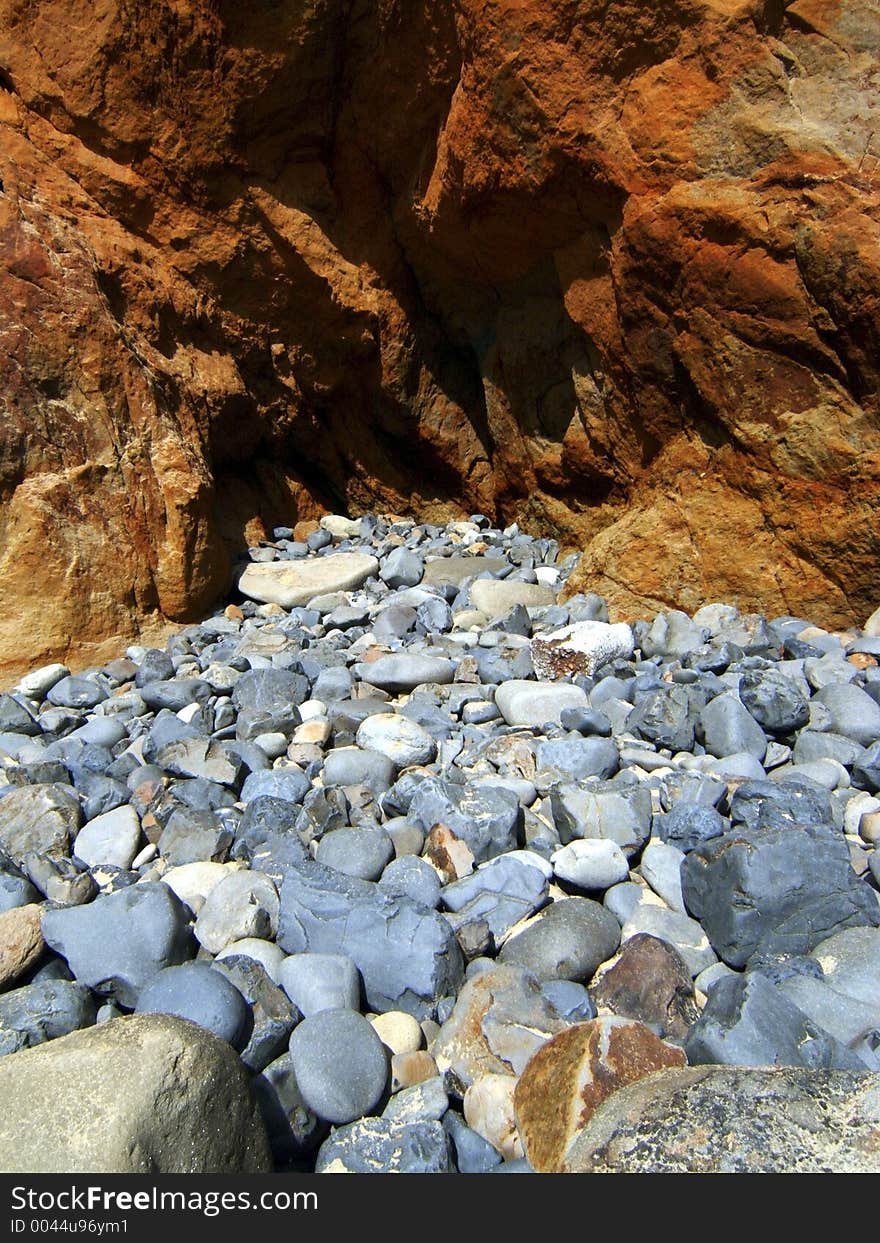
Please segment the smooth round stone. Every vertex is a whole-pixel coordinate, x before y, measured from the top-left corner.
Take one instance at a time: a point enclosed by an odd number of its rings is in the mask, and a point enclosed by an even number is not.
[[[411,854],[394,858],[386,866],[379,880],[380,887],[391,894],[404,895],[424,906],[432,909],[436,908],[440,898],[441,882],[436,870],[425,860]]]
[[[396,857],[401,858],[413,855],[417,856],[421,854],[425,840],[425,834],[421,827],[410,822],[404,817],[395,817],[384,822],[383,827],[388,834],[392,841]]]
[[[508,725],[541,726],[550,722],[560,723],[561,714],[566,709],[587,709],[589,704],[586,692],[579,687],[565,682],[551,683],[512,679],[498,685],[495,695],[495,703]]]
[[[356,665],[354,671],[359,679],[388,692],[395,694],[411,691],[417,686],[430,683],[447,684],[453,681],[456,666],[452,661],[438,657],[413,653],[400,653],[380,657],[375,661]]]
[[[839,685],[830,684],[817,691],[813,699],[822,704],[830,713],[834,731],[866,747],[880,737],[880,707],[871,696],[857,686],[850,684]]]
[[[81,739],[85,743],[92,744],[108,748],[112,748],[128,736],[124,724],[120,721],[112,718],[95,716],[72,732],[69,737]]]
[[[392,1056],[416,1052],[421,1049],[423,1038],[421,1026],[413,1016],[401,1011],[389,1011],[368,1020]]]
[[[226,958],[238,956],[248,957],[260,964],[274,983],[281,985],[281,967],[287,957],[282,949],[273,942],[261,938],[247,937],[230,943],[216,955],[215,960],[219,962]]]
[[[491,619],[502,616],[518,605],[525,607],[542,607],[555,604],[556,596],[554,591],[538,584],[488,578],[475,579],[470,588],[471,605]]]
[[[70,674],[68,667],[59,663],[53,663],[31,671],[20,680],[16,688],[17,691],[32,699],[42,700],[55,685]]]
[[[192,962],[165,968],[156,973],[139,994],[135,1009],[136,1013],[159,1013],[172,1015],[189,1020],[205,1028],[239,1049],[244,1046],[249,1016],[249,1008],[242,994],[224,975],[202,962]]]
[[[555,902],[528,921],[521,931],[506,941],[498,957],[499,962],[519,965],[532,972],[539,980],[570,979],[580,982],[589,981],[598,966],[612,957],[620,942],[620,925],[610,911],[590,899],[571,897]]]
[[[308,1015],[294,1030],[290,1039],[291,1065],[304,1101],[318,1116],[336,1125],[350,1123],[370,1113],[379,1102],[387,1086],[389,1070],[387,1053],[377,1033],[363,1016],[350,1009],[335,1009]]]
[[[254,744],[260,748],[266,754],[269,759],[277,759],[286,753],[288,745],[288,739],[286,735],[280,732],[271,732],[256,736],[253,740]]]
[[[353,960],[344,955],[313,953],[300,953],[286,957],[280,968],[280,983],[289,998],[303,1015],[312,1015],[324,1010],[359,1009],[361,997],[361,983],[359,973]]]
[[[379,562],[374,556],[360,552],[342,552],[298,561],[285,561],[249,564],[237,582],[242,594],[264,603],[275,603],[286,609],[308,604],[313,598],[338,592],[355,590],[379,570]]]
[[[166,885],[184,902],[194,910],[199,909],[215,886],[228,875],[240,867],[239,863],[228,863],[224,864],[208,861],[197,861],[192,863],[184,864],[168,869],[161,877],[162,883]]]
[[[356,742],[359,747],[377,752],[387,757],[400,769],[411,766],[431,764],[437,753],[436,743],[429,733],[415,721],[396,713],[379,713],[366,718],[357,731]]]
[[[394,589],[414,586],[421,581],[424,571],[424,564],[421,557],[406,548],[399,547],[395,549],[384,558],[379,573],[380,578],[390,587]]]
[[[514,1096],[517,1080],[513,1075],[491,1073],[482,1076],[466,1089],[463,1105],[464,1115],[467,1125],[491,1144],[505,1160],[514,1160],[523,1157],[523,1148],[517,1127],[514,1108]]]
[[[94,708],[108,696],[106,689],[91,679],[74,674],[61,679],[52,686],[47,695],[49,702],[58,707],[81,709]]]
[[[388,757],[371,750],[365,750],[359,747],[340,747],[327,752],[322,775],[324,787],[365,785],[376,791],[384,791],[393,783],[396,773],[396,766]]]
[[[140,821],[134,808],[126,804],[105,813],[88,822],[78,833],[72,847],[72,854],[88,866],[111,865],[125,870],[129,868],[138,850],[141,834]]]
[[[561,879],[586,890],[605,890],[618,883],[626,880],[629,874],[629,865],[626,856],[617,843],[609,839],[576,839],[554,853],[551,857],[554,872]]]
[[[318,844],[316,857],[318,862],[346,875],[368,881],[377,881],[394,855],[394,846],[389,836],[382,828],[339,828],[322,836]]]

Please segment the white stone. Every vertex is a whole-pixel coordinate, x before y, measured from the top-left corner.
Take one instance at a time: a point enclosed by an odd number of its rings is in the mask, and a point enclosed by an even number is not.
[[[141,833],[140,821],[134,808],[129,805],[122,805],[91,820],[78,832],[73,845],[73,854],[89,867],[107,864],[128,870],[138,851]]]
[[[328,531],[337,539],[350,539],[358,537],[361,531],[361,519],[351,519],[342,515],[326,515],[319,520],[320,529]]]
[[[278,758],[286,753],[288,746],[288,738],[282,732],[270,732],[256,736],[253,741],[264,753],[270,759]]]
[[[615,659],[631,657],[634,649],[634,638],[631,628],[625,623],[612,624],[591,620],[570,624],[548,634],[535,635],[531,643],[531,653],[536,675],[539,679],[550,680],[566,673],[583,673],[590,676],[600,667]]]
[[[627,858],[617,843],[607,839],[576,839],[552,854],[551,860],[555,874],[560,878],[582,888],[592,890],[604,890],[628,878],[629,868]]]
[[[201,705],[195,702],[187,705],[182,709],[176,713],[177,718],[185,724],[190,724],[199,714],[201,710]]]
[[[371,1024],[381,1040],[394,1056],[416,1052],[422,1048],[423,1034],[420,1024],[414,1017],[402,1011],[389,1011],[369,1019]]]
[[[18,692],[28,697],[43,698],[53,686],[70,674],[69,667],[59,663],[53,663],[31,671],[22,677],[16,688]]]
[[[192,907],[195,902],[200,906],[218,883],[232,871],[240,871],[243,865],[237,862],[223,864],[209,861],[197,861],[170,868],[161,878],[180,899]]]
[[[287,956],[281,948],[273,942],[262,938],[247,937],[227,944],[216,956],[217,961],[238,955],[250,958],[262,965],[271,979],[280,986],[281,980],[281,966]]]
[[[327,706],[325,702],[318,699],[310,699],[303,702],[299,707],[300,717],[303,722],[317,718],[326,716]]]
[[[844,813],[844,831],[848,834],[855,835],[861,832],[862,816],[874,814],[880,810],[880,800],[866,792],[858,792],[846,802]]]
[[[342,552],[296,561],[286,561],[267,563],[250,563],[240,577],[238,585],[241,592],[252,599],[290,608],[308,604],[314,597],[357,588],[369,577],[377,573],[379,566],[378,559],[368,554],[357,552]]]
[[[379,713],[367,717],[357,729],[356,744],[363,749],[377,752],[387,757],[400,768],[431,763],[437,754],[436,743],[429,733],[416,722],[405,716],[395,713]]]
[[[559,723],[561,712],[566,708],[582,709],[588,706],[587,694],[579,687],[565,682],[547,683],[513,679],[499,685],[495,694],[495,702],[508,725],[540,726],[549,721]]]
[[[208,894],[195,922],[194,932],[201,945],[211,953],[217,954],[229,944],[250,938],[267,940],[277,933],[279,908],[278,893],[272,880],[263,873],[249,870],[227,873]]]
[[[468,1125],[485,1139],[508,1161],[523,1156],[523,1146],[517,1128],[514,1109],[514,1096],[517,1080],[514,1076],[501,1074],[486,1074],[477,1079],[467,1090],[464,1097],[464,1116]]]

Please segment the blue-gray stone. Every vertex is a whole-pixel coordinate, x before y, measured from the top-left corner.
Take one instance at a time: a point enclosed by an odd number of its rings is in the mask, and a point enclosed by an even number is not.
[[[478,863],[517,848],[522,828],[522,810],[516,794],[508,790],[469,786],[457,786],[442,779],[428,777],[417,782],[414,795],[406,810],[409,819],[428,833],[438,823],[444,824],[468,845]]]
[[[82,984],[63,979],[46,978],[0,995],[0,1055],[12,1053],[65,1035],[71,1032],[94,1024],[98,1008],[89,989]]]
[[[531,972],[540,980],[565,979],[583,982],[590,979],[598,966],[612,957],[620,942],[620,925],[610,911],[590,899],[571,897],[553,903],[536,916],[529,926],[505,943],[498,957],[499,962],[519,965]]]
[[[728,826],[727,822],[713,807],[694,802],[676,802],[667,814],[655,814],[652,821],[652,833],[686,853],[722,834]]]
[[[331,1172],[437,1174],[454,1172],[447,1134],[441,1122],[431,1121],[401,1124],[387,1118],[365,1118],[360,1121],[336,1129],[320,1148],[315,1169],[316,1174]]]
[[[556,979],[544,981],[540,990],[563,1019],[573,1024],[591,1020],[597,1016],[597,1009],[587,990],[583,985],[570,980]]]
[[[180,965],[169,966],[155,973],[140,991],[135,1009],[136,1013],[156,1013],[172,1015],[195,1023],[241,1050],[246,1042],[250,1020],[250,1010],[241,993],[222,972],[203,962],[190,962]]]
[[[87,709],[95,707],[109,696],[106,688],[90,678],[76,675],[70,675],[55,683],[49,691],[47,697],[50,703],[56,706],[77,709]]]
[[[301,1012],[293,1005],[286,994],[270,977],[262,963],[244,954],[234,954],[214,961],[211,969],[221,972],[244,998],[251,1012],[250,1034],[240,1054],[242,1062],[252,1071],[261,1071],[271,1062],[286,1052],[291,1032],[302,1016]]]
[[[351,878],[314,862],[288,871],[281,889],[281,906],[277,943],[290,954],[312,952],[349,955],[362,974],[367,1005],[376,1013],[399,1008],[421,1019],[430,1017],[438,999],[457,990],[463,978],[463,959],[447,920],[404,897],[389,894],[373,883]]]
[[[580,737],[541,741],[536,748],[536,765],[538,770],[557,770],[563,779],[579,780],[594,776],[604,779],[612,777],[619,769],[619,752],[617,744],[609,738],[597,737],[586,738]]]
[[[833,933],[849,927],[880,925],[880,908],[868,886],[857,877],[850,864],[848,845],[840,833],[825,826],[808,824],[788,827],[752,828],[737,826],[688,854],[680,870],[686,907],[701,923],[716,953],[732,967],[742,968],[756,951],[765,954],[804,954]]]
[[[444,1115],[442,1125],[452,1143],[456,1167],[459,1173],[466,1174],[486,1173],[502,1163],[501,1154],[484,1138],[467,1125],[458,1114],[451,1110]]]
[[[66,958],[75,978],[104,996],[111,996],[125,1006],[134,1007],[140,991],[159,970],[192,959],[197,948],[188,920],[188,909],[167,885],[157,882],[144,882],[96,899],[88,905],[44,911],[42,922],[43,936],[50,947]]]
[[[346,955],[308,952],[289,955],[283,962],[280,971],[281,984],[287,995],[300,1012],[306,1016],[328,1009],[346,1009],[359,1010],[361,1003],[361,979],[354,961]]]
[[[707,752],[721,759],[741,753],[752,755],[760,762],[766,753],[767,740],[761,727],[751,715],[737,696],[732,693],[725,693],[711,700],[703,709],[700,715],[700,732]]]
[[[242,803],[247,804],[257,798],[268,797],[296,804],[300,804],[311,789],[311,782],[295,764],[281,768],[252,772],[246,779],[242,787],[240,798]]]
[[[251,740],[264,733],[275,732],[290,734],[302,720],[298,708],[310,695],[308,679],[302,675],[276,668],[250,669],[236,683],[232,693],[232,702],[238,713],[236,731],[238,739]]]
[[[337,1125],[345,1125],[370,1113],[380,1101],[388,1082],[388,1060],[385,1048],[372,1025],[361,1015],[351,1009],[321,1010],[306,1017],[294,1030],[290,1040],[291,1064],[303,1099],[318,1117]]]
[[[776,734],[789,734],[802,727],[808,722],[810,715],[809,701],[794,679],[774,667],[758,669],[745,669],[740,677],[739,694],[742,703],[762,728]]]
[[[441,882],[437,872],[427,861],[415,855],[409,854],[393,859],[385,868],[378,882],[381,889],[393,895],[400,895],[408,897],[417,903],[430,909],[436,908],[440,899],[441,889]]]
[[[316,856],[319,863],[350,876],[374,882],[380,878],[386,866],[394,857],[393,843],[383,828],[360,827],[356,828],[341,828],[325,834],[319,839]]]

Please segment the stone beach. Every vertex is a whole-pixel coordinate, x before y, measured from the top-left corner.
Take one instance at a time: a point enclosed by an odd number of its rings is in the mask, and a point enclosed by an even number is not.
[[[621,621],[600,596],[567,588],[578,557],[560,557],[556,541],[494,526],[482,515],[444,524],[371,514],[300,523],[251,548],[226,608],[171,635],[164,650],[134,646],[99,668],[36,668],[0,696],[0,1076],[7,1105],[0,1127],[0,1169],[467,1173],[641,1170],[880,1170],[880,660],[876,617],[849,631],[826,631],[805,618],[742,613],[725,601]],[[177,1145],[156,1115],[173,1087]],[[132,1077],[138,1122],[122,1119]],[[784,1129],[785,1109],[800,1111],[797,1134]],[[221,1144],[204,1119],[228,1119]],[[656,1120],[671,1118],[668,1144]]]

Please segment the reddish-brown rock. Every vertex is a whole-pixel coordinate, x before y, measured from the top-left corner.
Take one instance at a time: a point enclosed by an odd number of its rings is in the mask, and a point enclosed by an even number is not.
[[[660,1036],[678,1040],[684,1040],[690,1026],[700,1015],[695,999],[692,975],[684,959],[672,945],[653,936],[639,933],[625,942],[615,962],[591,986],[591,994],[599,1009],[644,1023]]]
[[[566,1152],[577,1134],[582,1131],[597,1108],[614,1092],[657,1071],[686,1065],[684,1051],[661,1040],[643,1024],[621,1018],[601,1018],[570,1027],[544,1044],[528,1062],[517,1083],[514,1098],[517,1127],[529,1161],[538,1173],[561,1172]]]
[[[8,988],[22,977],[29,969],[37,964],[45,949],[41,928],[42,907],[38,904],[29,904],[0,913],[0,990]]]
[[[880,547],[875,517],[880,477],[876,348],[880,327],[878,19],[855,0],[693,0],[576,4],[569,0],[321,0],[250,7],[224,0],[0,0],[0,592],[0,672],[51,657],[91,660],[111,636],[200,613],[228,584],[229,550],[330,507],[400,509],[426,518],[476,509],[556,535],[586,553],[576,582],[608,594],[622,617],[671,602],[689,609],[714,596],[759,609],[807,613],[826,625],[856,621],[874,609]]]

